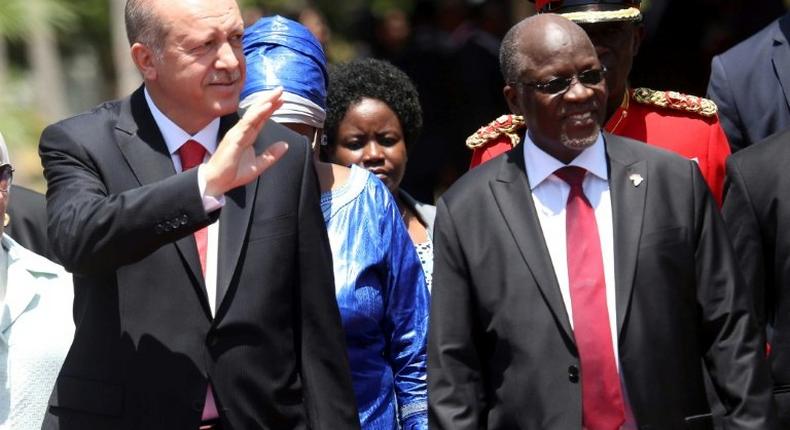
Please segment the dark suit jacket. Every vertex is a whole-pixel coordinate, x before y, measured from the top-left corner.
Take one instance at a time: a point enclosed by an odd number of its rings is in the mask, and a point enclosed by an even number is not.
[[[7,208],[11,221],[4,229],[11,237],[25,248],[54,261],[58,261],[49,248],[46,233],[47,225],[46,200],[44,195],[24,187],[11,184],[10,203]]]
[[[790,295],[790,224],[790,199],[787,194],[790,189],[790,171],[786,168],[790,163],[790,129],[731,156],[727,163],[727,175],[724,204],[722,210],[732,241],[747,283],[753,291],[758,318],[762,328],[769,328],[771,349],[770,359],[772,375],[774,380],[774,393],[782,428],[790,428]]]
[[[711,68],[711,74],[707,95],[718,105],[721,124],[728,138],[733,153],[790,126],[790,12],[751,37],[722,54],[713,58]]]
[[[277,140],[289,141],[290,148],[282,160],[249,185],[227,192],[224,208],[206,215],[198,190],[197,168],[176,175],[164,142],[145,101],[142,88],[125,100],[103,104],[94,110],[48,127],[41,137],[40,152],[48,185],[49,235],[54,252],[74,275],[76,336],[56,382],[43,429],[197,429],[208,383],[212,383],[225,429],[324,429],[359,428],[332,278],[331,255],[319,204],[319,192],[307,141],[269,121],[255,145],[257,153]],[[220,216],[216,317],[211,317],[193,232]],[[222,118],[221,134],[238,119],[234,115]]]
[[[633,140],[605,134],[614,230],[615,269],[619,359],[631,406],[640,429],[711,429],[711,416],[704,389],[701,358],[709,365],[718,394],[724,399],[730,414],[724,419],[728,429],[767,429],[772,423],[768,374],[763,359],[750,301],[736,265],[719,212],[694,162]],[[531,195],[523,158],[521,146],[468,172],[440,200],[437,207],[434,278],[429,339],[429,403],[432,428],[454,430],[479,429],[562,430],[581,429],[582,412],[579,359],[569,321]],[[629,177],[636,173],[644,180],[636,187]]]

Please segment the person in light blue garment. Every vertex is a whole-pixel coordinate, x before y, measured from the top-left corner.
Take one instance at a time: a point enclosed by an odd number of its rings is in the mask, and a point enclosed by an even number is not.
[[[368,171],[357,166],[347,167],[320,162],[316,154],[316,168],[322,190],[321,204],[333,255],[336,295],[345,333],[361,427],[366,430],[427,430],[426,340],[428,319],[429,295],[422,269],[395,200],[382,182]],[[320,45],[304,26],[279,16],[262,18],[244,32],[243,46],[248,66],[247,80],[241,95],[243,109],[263,92],[282,86],[285,103],[271,118],[302,134],[312,141],[316,153],[322,139],[326,93],[326,60]]]
[[[2,230],[9,220],[6,210],[10,200],[9,190],[13,172],[5,142],[0,134],[0,219],[5,220],[0,225],[0,329],[0,430],[40,430],[49,397],[59,371],[73,338],[74,326],[72,319],[73,286],[71,276],[59,265],[22,247]]]

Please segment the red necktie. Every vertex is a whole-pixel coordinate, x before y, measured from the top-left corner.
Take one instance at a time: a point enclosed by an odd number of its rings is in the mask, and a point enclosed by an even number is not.
[[[202,145],[195,141],[190,139],[181,146],[178,151],[182,166],[182,172],[200,165],[203,161],[205,157],[206,151]],[[206,264],[208,227],[204,227],[194,233],[200,260],[201,268],[203,274],[205,277]],[[205,421],[219,417],[218,413],[210,384],[209,384],[201,419]]]
[[[200,165],[203,161],[207,150],[199,143],[190,139],[181,146],[178,151],[182,166],[182,172]],[[194,233],[197,246],[202,273],[205,277],[206,264],[207,242],[208,227],[204,227]]]
[[[582,185],[587,170],[577,167],[569,166],[557,170],[555,174],[569,184],[571,188],[566,207],[566,238],[568,270],[575,339],[580,358],[582,391],[583,427],[588,430],[617,430],[624,422],[624,408],[619,377],[617,372],[606,300],[606,289],[601,248],[594,210],[585,196]]]

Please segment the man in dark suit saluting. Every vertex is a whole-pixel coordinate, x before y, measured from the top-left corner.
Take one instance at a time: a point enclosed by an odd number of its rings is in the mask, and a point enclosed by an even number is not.
[[[132,57],[145,83],[127,99],[103,104],[89,112],[49,126],[41,137],[40,152],[48,185],[49,238],[54,252],[74,275],[76,336],[53,390],[43,429],[338,429],[359,427],[332,280],[331,257],[319,205],[318,189],[307,142],[267,119],[281,103],[277,90],[239,119],[235,113],[246,72],[241,43],[244,28],[236,0],[128,0],[125,13]]]
[[[504,92],[512,112],[524,116],[528,126],[522,145],[468,172],[440,199],[437,209],[434,283],[429,341],[429,398],[431,426],[437,429],[605,430],[713,428],[704,386],[701,359],[709,367],[716,390],[727,409],[723,420],[728,429],[771,429],[774,424],[768,376],[752,308],[716,206],[695,162],[632,140],[600,132],[606,101],[605,73],[592,44],[581,28],[558,15],[542,14],[518,23],[503,40],[500,57],[506,84]]]

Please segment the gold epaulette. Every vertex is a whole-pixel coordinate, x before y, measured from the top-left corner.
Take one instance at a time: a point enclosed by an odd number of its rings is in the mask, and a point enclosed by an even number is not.
[[[490,123],[482,127],[466,139],[466,144],[468,148],[473,149],[480,147],[491,141],[500,138],[500,136],[506,136],[514,147],[520,142],[520,132],[525,125],[523,117],[516,115],[510,114],[503,115]]]
[[[632,99],[638,103],[651,105],[693,113],[706,117],[711,117],[716,115],[718,109],[715,103],[711,100],[691,95],[684,94],[673,91],[658,91],[646,88],[637,88],[633,90]]]

